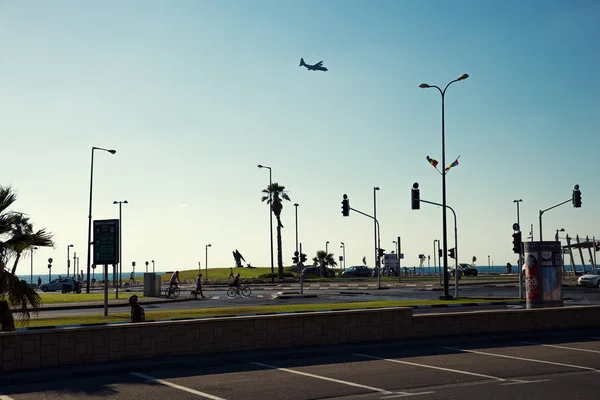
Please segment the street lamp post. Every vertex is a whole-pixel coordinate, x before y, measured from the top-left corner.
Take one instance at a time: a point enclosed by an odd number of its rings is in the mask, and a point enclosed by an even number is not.
[[[490,256],[490,255],[486,256],[488,257],[488,273],[489,275],[491,271]]]
[[[522,256],[521,251],[519,251],[517,264],[519,279],[519,298],[523,298],[523,281],[522,260]],[[512,202],[516,203],[517,217],[517,224],[519,227],[519,232],[521,231],[520,222],[520,217],[519,204],[524,200],[520,199],[516,199]],[[531,235],[531,239],[533,242],[533,230],[532,228]]]
[[[113,201],[113,204],[118,204],[119,206],[119,286],[122,286],[122,204],[128,204],[128,200],[125,200],[121,201]]]
[[[115,154],[117,150],[112,150],[96,147],[92,147],[91,158],[90,188],[89,199],[88,229],[87,252],[87,274],[86,293],[90,293],[90,281],[91,255],[91,247],[92,243],[91,239],[92,223],[92,199],[93,177],[93,170],[94,154],[94,150],[100,150]]]
[[[67,278],[70,277],[70,248],[75,246],[72,244],[71,244],[67,246]]]
[[[341,246],[340,247],[342,248],[343,252],[342,257],[343,255],[343,270],[345,270],[346,259],[345,254],[345,243],[343,242],[341,242]]]
[[[298,203],[294,203],[295,211],[295,250],[297,253],[299,248],[298,229],[298,209],[299,205]],[[298,265],[298,273],[300,273],[300,269]]]
[[[211,247],[211,244],[207,244],[205,247],[205,268],[206,276],[205,280],[208,281],[208,268],[207,255],[207,251],[208,247]]]
[[[155,273],[155,261],[153,260],[151,260],[153,268],[153,271],[151,272]]]
[[[257,168],[267,168],[269,171],[269,203],[270,225],[270,234],[271,268],[271,280],[274,284],[274,269],[273,236],[273,226],[272,228],[273,223],[272,200],[272,195],[271,191],[272,181],[272,171],[271,167],[265,166],[259,164]]]
[[[437,261],[438,255],[436,252],[436,242],[438,242],[438,248],[439,246],[439,240],[434,238],[433,243],[434,269],[434,273],[436,273],[438,272],[437,267]]]
[[[466,79],[470,76],[465,73],[460,76],[456,79],[448,83],[443,90],[439,87],[435,85],[431,85],[423,83],[418,86],[421,88],[437,88],[441,95],[442,105],[442,168],[444,168],[442,174],[442,207],[443,219],[443,248],[444,282],[444,295],[440,298],[447,299],[452,299],[452,297],[449,293],[448,259],[447,248],[447,242],[446,201],[446,172],[445,168],[446,164],[445,159],[445,94],[447,89],[452,83]]]
[[[374,203],[374,237],[374,241],[375,267],[377,271],[378,277],[378,290],[380,287],[380,278],[381,272],[379,266],[380,265],[378,251],[379,247],[378,242],[377,224],[376,203],[376,192],[381,189],[378,187],[373,187]]]
[[[34,260],[33,262],[34,250],[38,250],[38,247],[34,246],[30,248],[31,252],[31,261],[30,278],[30,283],[33,284],[33,268]]]
[[[563,232],[566,230],[563,228],[559,228],[561,229],[557,229],[556,232],[555,237],[555,241],[559,241],[559,233],[557,232]]]
[[[328,254],[328,247],[329,241],[326,241],[326,258]]]

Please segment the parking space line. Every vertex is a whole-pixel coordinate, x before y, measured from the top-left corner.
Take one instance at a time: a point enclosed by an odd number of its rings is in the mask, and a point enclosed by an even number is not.
[[[141,373],[135,372],[131,372],[130,374],[139,378],[167,386],[184,391],[200,396],[213,400],[226,400],[222,398],[212,395],[189,388],[172,383],[164,380],[152,377]]]
[[[553,348],[570,350],[577,351],[595,353],[600,354],[600,351],[596,350],[586,349],[575,348],[566,346],[555,345],[543,344],[534,342],[522,341],[521,343],[540,346]]]
[[[441,347],[444,349],[475,354],[485,355],[490,356],[510,359],[517,360],[533,362],[566,367],[576,369],[586,370],[594,372],[600,373],[600,370],[594,368],[563,363],[547,361],[527,358],[505,355],[498,354],[479,351],[463,349],[456,348],[450,347]]]
[[[394,394],[394,392],[383,389],[373,387],[336,379],[294,370],[293,369],[283,368],[258,362],[250,362],[250,364],[258,365],[263,367],[296,374],[310,377],[337,383],[360,388],[385,394]],[[410,394],[406,392],[396,392],[402,394]]]
[[[502,385],[515,385],[528,383],[532,383],[547,382],[551,380],[549,379],[541,379],[539,380],[533,380],[529,381],[521,380],[514,380],[511,382],[499,384]]]
[[[0,400],[14,400],[14,399],[8,396],[4,395],[1,392],[0,395]]]
[[[391,362],[413,366],[434,369],[449,372],[462,374],[474,376],[491,379],[496,381],[503,382],[507,381],[507,379],[497,377],[493,376],[475,373],[464,371],[447,368],[428,365],[405,361],[377,357],[364,354],[356,353],[352,354],[356,356]]]

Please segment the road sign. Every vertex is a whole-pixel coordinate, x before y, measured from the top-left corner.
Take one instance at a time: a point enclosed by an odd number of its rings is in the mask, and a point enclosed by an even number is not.
[[[513,230],[515,231],[519,231],[519,227],[520,228],[518,223],[514,223],[513,226]]]
[[[93,238],[94,250],[94,258],[93,263],[97,265],[113,265],[118,264],[119,254],[119,235],[119,219],[112,219],[110,220],[97,220],[93,221],[93,230],[94,234]]]

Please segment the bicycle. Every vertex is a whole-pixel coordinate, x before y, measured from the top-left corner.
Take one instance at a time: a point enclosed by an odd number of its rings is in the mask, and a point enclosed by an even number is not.
[[[230,298],[234,298],[235,296],[239,294],[242,296],[246,298],[250,297],[251,293],[251,288],[247,286],[241,285],[240,285],[239,289],[239,293],[238,292],[238,288],[234,287],[230,287],[227,292],[227,296]]]
[[[171,297],[172,294],[176,299],[180,294],[180,288],[178,287],[173,287],[169,286],[165,291],[165,296],[167,297]]]

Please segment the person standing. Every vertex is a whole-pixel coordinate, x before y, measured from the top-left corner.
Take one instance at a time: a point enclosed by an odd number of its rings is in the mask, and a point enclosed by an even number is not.
[[[202,291],[201,282],[202,275],[203,274],[199,273],[195,281],[196,285],[196,290],[197,294],[200,294],[202,298],[205,298]]]
[[[230,279],[234,278],[234,275],[233,270],[234,269],[230,268],[230,273],[228,279]]]
[[[42,282],[41,277],[38,277],[37,283],[38,289],[41,287]]]

